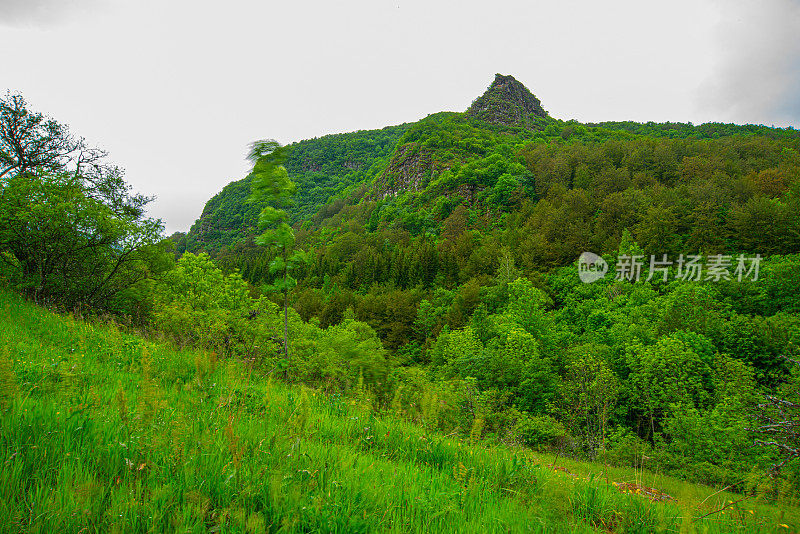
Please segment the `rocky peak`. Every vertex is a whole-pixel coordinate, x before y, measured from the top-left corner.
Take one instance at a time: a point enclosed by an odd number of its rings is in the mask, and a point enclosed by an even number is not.
[[[520,82],[516,80],[513,76],[496,74],[495,79],[483,95],[476,99],[467,110],[467,114],[483,121],[498,124],[520,126],[531,126],[533,122],[531,116],[544,118],[548,116],[546,111],[542,107],[540,101]]]

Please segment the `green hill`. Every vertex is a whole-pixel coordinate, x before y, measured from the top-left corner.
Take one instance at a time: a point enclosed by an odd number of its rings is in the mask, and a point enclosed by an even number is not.
[[[602,196],[632,187],[641,189],[649,185],[676,186],[698,180],[709,182],[715,173],[724,173],[729,181],[774,168],[781,159],[796,167],[800,132],[757,125],[611,122],[584,124],[550,118],[534,95],[515,78],[498,74],[487,90],[463,113],[440,112],[414,123],[377,130],[332,135],[291,144],[286,168],[299,189],[297,206],[292,213],[294,223],[309,222],[314,228],[347,206],[360,206],[357,223],[400,225],[412,233],[441,231],[441,223],[459,203],[498,215],[519,211],[524,200],[536,201],[547,196],[553,186],[578,189]],[[230,183],[210,201],[179,246],[180,250],[217,252],[253,235],[260,206],[248,204],[249,178]],[[779,181],[785,185],[794,170],[786,169]],[[331,224],[341,225],[341,217]]]
[[[55,315],[2,291],[0,301],[0,532],[631,532],[788,532],[800,529],[800,509],[787,505],[776,506],[680,481],[651,472],[579,463],[477,439],[476,422],[470,437],[460,441],[421,424],[411,424],[390,409],[379,413],[370,408],[366,390],[347,399],[303,386],[287,386],[238,360],[217,360],[213,353],[176,349],[164,343],[124,333],[120,327]]]
[[[286,166],[299,189],[298,204],[292,214],[294,222],[301,222],[308,219],[333,198],[346,196],[361,184],[370,182],[382,170],[398,139],[408,127],[406,124],[377,130],[329,135],[292,144]],[[179,245],[180,250],[217,252],[253,235],[262,205],[246,201],[250,195],[250,178],[246,177],[229,184],[219,193],[209,200],[199,218]]]
[[[328,202],[312,217],[297,222],[299,245],[312,253],[314,261],[300,276],[295,308],[307,319],[316,315],[324,325],[336,323],[348,307],[377,330],[392,349],[419,337],[413,329],[418,304],[439,292],[445,310],[434,331],[446,325],[460,329],[482,301],[491,311],[503,303],[491,297],[502,264],[513,265],[519,275],[534,278],[573,263],[583,251],[611,254],[619,252],[625,234],[646,256],[666,254],[676,260],[680,254],[790,254],[800,252],[800,137],[797,130],[723,124],[631,123],[580,124],[529,114],[536,127],[487,123],[466,113],[438,113],[406,127],[391,154],[377,164],[374,179],[360,183],[350,194]],[[272,280],[268,267],[271,258],[262,248],[242,239],[216,254],[215,261],[228,270],[238,269],[256,287]]]

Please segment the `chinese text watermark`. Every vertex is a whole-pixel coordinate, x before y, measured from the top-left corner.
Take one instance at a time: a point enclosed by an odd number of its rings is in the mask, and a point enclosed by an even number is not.
[[[646,256],[621,254],[617,258],[613,279],[633,282],[659,280],[666,282],[670,279],[688,281],[707,281],[736,280],[740,282],[745,279],[758,281],[761,258],[760,254],[751,257],[741,254],[737,256],[720,254],[704,256],[698,254],[680,255],[676,258],[670,258],[667,254]],[[578,261],[578,273],[582,282],[591,283],[605,277],[609,270],[609,264],[599,255],[589,252],[583,252]]]

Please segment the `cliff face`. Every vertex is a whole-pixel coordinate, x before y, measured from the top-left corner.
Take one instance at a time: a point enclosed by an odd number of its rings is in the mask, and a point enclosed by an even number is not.
[[[433,170],[433,162],[430,152],[415,143],[399,145],[386,169],[378,179],[376,193],[377,199],[383,199],[405,191],[415,191],[423,189],[429,180]]]
[[[511,126],[531,127],[536,117],[545,118],[549,115],[542,107],[540,102],[526,87],[512,76],[507,76],[496,74],[495,79],[484,94],[475,100],[465,113],[470,116],[486,122]]]

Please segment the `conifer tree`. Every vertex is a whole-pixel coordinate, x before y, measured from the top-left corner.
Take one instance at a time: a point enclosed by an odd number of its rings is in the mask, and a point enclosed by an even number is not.
[[[290,180],[285,165],[287,154],[287,149],[274,140],[262,140],[252,144],[248,159],[253,162],[251,201],[266,203],[259,216],[259,229],[264,232],[256,238],[256,243],[273,249],[276,255],[269,265],[269,273],[275,277],[272,283],[263,287],[264,292],[279,292],[283,294],[284,317],[284,355],[287,367],[286,372],[288,378],[289,351],[288,332],[288,293],[298,284],[292,273],[302,265],[309,263],[309,256],[307,252],[295,248],[296,243],[293,229],[289,224],[289,215],[286,209],[293,205],[297,189],[295,184]]]

